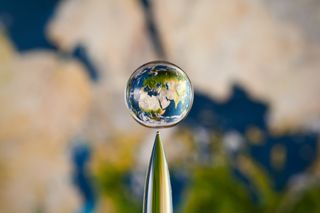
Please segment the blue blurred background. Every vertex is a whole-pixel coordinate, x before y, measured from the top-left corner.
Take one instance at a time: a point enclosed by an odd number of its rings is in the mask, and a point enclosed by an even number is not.
[[[0,212],[63,212],[89,213],[94,212],[141,212],[144,179],[156,131],[141,126],[133,121],[126,108],[123,97],[127,79],[136,68],[146,62],[157,59],[169,60],[184,69],[192,81],[195,91],[193,108],[187,118],[177,126],[160,131],[170,168],[173,196],[174,212],[320,212],[320,182],[319,140],[320,124],[320,2],[316,0],[233,0],[226,1],[191,0],[34,0],[26,1],[0,0]]]

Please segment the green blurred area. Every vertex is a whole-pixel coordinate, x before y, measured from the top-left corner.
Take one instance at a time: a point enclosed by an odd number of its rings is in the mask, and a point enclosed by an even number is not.
[[[275,190],[272,184],[272,181],[265,170],[245,151],[238,155],[236,159],[231,160],[228,155],[224,150],[220,135],[211,138],[211,155],[215,156],[209,165],[201,165],[198,161],[189,162],[184,160],[175,162],[171,166],[171,171],[176,172],[180,170],[187,171],[188,181],[181,195],[181,202],[175,207],[175,212],[193,213],[194,212],[217,212],[221,213],[238,212],[265,212],[263,213],[276,212],[282,213],[291,212],[317,212],[320,208],[320,204],[318,200],[320,197],[320,184],[314,176],[313,183],[308,183],[302,182],[306,186],[298,187],[289,184],[283,191]],[[119,167],[119,161],[116,165],[104,164],[96,175],[99,189],[103,196],[109,197],[114,206],[115,212],[123,213],[128,212],[141,212],[142,197],[137,198],[132,193],[131,189],[125,181],[131,171],[130,166]],[[176,132],[175,137],[184,139],[186,143],[193,149],[191,138],[187,130],[182,129]],[[248,182],[245,182],[235,175],[235,169],[246,176]],[[308,176],[313,177],[313,172],[307,172]],[[188,155],[193,155],[191,151]]]

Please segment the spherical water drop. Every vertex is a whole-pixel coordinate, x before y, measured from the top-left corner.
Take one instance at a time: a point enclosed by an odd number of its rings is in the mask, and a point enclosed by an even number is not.
[[[191,83],[185,72],[180,68],[172,63],[161,61],[154,61],[143,65],[136,69],[129,79],[127,84],[125,96],[126,103],[129,110],[134,119],[144,126],[157,128],[173,126],[179,122],[187,115],[191,108],[193,101],[193,91]]]

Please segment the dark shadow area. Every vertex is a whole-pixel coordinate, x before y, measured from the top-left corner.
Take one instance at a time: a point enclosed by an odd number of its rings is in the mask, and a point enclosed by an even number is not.
[[[46,31],[47,25],[50,19],[53,15],[56,8],[60,2],[60,0],[41,0],[23,1],[19,1],[15,4],[10,0],[0,0],[0,22],[4,25],[5,29],[18,52],[23,52],[40,49],[55,51],[59,51],[59,49],[46,38]],[[97,81],[99,77],[99,73],[96,67],[92,62],[85,49],[82,45],[78,45],[71,54],[69,53],[62,53],[70,57],[70,56],[81,62],[90,77],[93,81]]]
[[[88,164],[90,160],[91,155],[91,151],[88,145],[84,144],[76,144],[72,151],[72,159],[74,167],[73,177],[74,183],[77,187],[83,200],[83,206],[81,209],[81,213],[88,213],[93,212],[94,209],[96,204],[96,197],[91,177],[90,176],[91,172],[88,171]]]
[[[242,138],[246,141],[246,145],[252,158],[262,166],[266,173],[270,176],[272,184],[275,190],[280,191],[285,188],[292,177],[306,171],[312,164],[316,158],[318,146],[317,142],[318,138],[317,134],[310,132],[295,132],[279,135],[273,135],[267,125],[266,119],[270,108],[264,101],[253,99],[244,89],[237,85],[235,85],[232,90],[230,97],[224,101],[217,101],[203,94],[196,92],[192,109],[187,118],[183,121],[183,125],[193,128],[201,126],[209,131],[219,132],[221,134],[226,134],[229,132],[236,132],[240,134]],[[251,128],[258,129],[262,136],[258,144],[253,144],[249,142],[246,133]],[[280,165],[274,165],[271,158],[272,154],[275,147],[284,152],[285,158],[284,162]],[[246,184],[251,194],[256,199],[255,193],[248,179],[234,167],[234,172],[237,177]]]

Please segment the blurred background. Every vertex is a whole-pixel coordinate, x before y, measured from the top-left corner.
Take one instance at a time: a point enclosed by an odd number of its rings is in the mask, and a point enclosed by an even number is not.
[[[156,131],[140,126],[130,116],[124,104],[124,90],[130,74],[140,65],[151,60],[162,59],[175,63],[183,68],[189,76],[195,89],[195,97],[193,107],[187,118],[176,127],[160,130],[170,168],[173,193],[174,212],[320,212],[320,159],[319,155],[320,107],[320,1],[314,0],[133,0],[0,0],[0,212],[17,213],[35,212],[54,213],[88,213],[99,212],[112,213],[141,212],[144,179]]]

